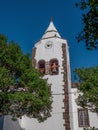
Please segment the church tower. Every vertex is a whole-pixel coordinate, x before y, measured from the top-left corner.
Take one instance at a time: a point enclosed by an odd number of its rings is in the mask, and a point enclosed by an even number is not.
[[[69,94],[71,87],[70,70],[70,66],[69,53],[67,41],[61,37],[54,25],[52,20],[50,23],[47,29],[42,37],[35,45],[33,49],[33,56],[32,63],[35,68],[39,69],[40,72],[44,74],[44,78],[46,78],[48,79],[48,83],[51,84],[51,90],[53,99],[52,108],[52,112],[51,114],[52,116],[42,123],[38,123],[35,119],[31,119],[27,118],[26,120],[25,117],[22,121],[22,125],[25,129],[26,130],[72,130],[71,115],[71,106]]]

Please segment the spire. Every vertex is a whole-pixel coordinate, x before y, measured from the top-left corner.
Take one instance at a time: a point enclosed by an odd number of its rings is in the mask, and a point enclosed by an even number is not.
[[[60,34],[58,32],[53,23],[53,20],[51,18],[50,23],[48,27],[45,32],[45,33],[42,38],[43,39],[53,37],[57,37],[61,38]]]
[[[57,30],[54,25],[52,20],[51,20],[49,25],[46,31],[46,32],[51,31],[56,31],[57,33]]]

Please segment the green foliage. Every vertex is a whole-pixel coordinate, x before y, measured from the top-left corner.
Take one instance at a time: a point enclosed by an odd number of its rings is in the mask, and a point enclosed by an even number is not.
[[[40,121],[44,121],[46,119],[50,116],[51,106],[52,101],[51,100],[51,94],[50,87],[47,83],[47,80],[43,79],[42,75],[39,72],[39,71],[33,68],[31,63],[31,59],[29,58],[29,54],[23,54],[23,53],[18,44],[17,44],[12,41],[8,43],[7,38],[6,36],[2,35],[0,35],[0,113],[2,113],[4,115],[10,115],[14,117],[15,118],[20,117],[20,118],[24,115],[26,115],[30,117],[36,118]]]
[[[77,69],[74,71],[76,78],[80,84],[78,87],[78,89],[80,93],[76,101],[78,105],[80,105],[82,107],[89,107],[90,110],[94,112],[98,113],[98,65],[97,67],[87,68],[81,68]]]
[[[88,128],[84,128],[84,130],[98,130],[98,128],[92,127]]]
[[[83,41],[85,41],[86,48],[89,49],[93,49],[98,48],[98,0],[80,0],[80,3],[76,3],[76,6],[81,6],[79,7],[83,10],[86,10],[84,14],[82,16],[82,20],[84,24],[83,27],[82,31],[80,33],[77,38],[78,42]]]

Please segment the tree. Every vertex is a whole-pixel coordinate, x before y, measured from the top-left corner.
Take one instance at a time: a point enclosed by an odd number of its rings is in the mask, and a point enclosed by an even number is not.
[[[98,65],[97,67],[87,68],[85,68],[75,69],[74,74],[75,72],[75,76],[79,83],[78,87],[79,95],[77,99],[76,100],[77,104],[82,107],[87,107],[92,111],[98,113]]]
[[[78,42],[83,41],[84,41],[87,49],[94,49],[98,48],[98,0],[80,0],[80,2],[75,4],[77,5],[75,6],[80,6],[81,9],[86,11],[84,13],[82,16],[82,20],[84,24],[83,23],[83,28],[81,32],[80,33],[77,38]]]
[[[77,104],[82,107],[89,107],[90,110],[94,112],[98,113],[98,66],[94,67],[86,68],[81,68],[75,69],[74,73],[77,80],[78,80],[79,84],[78,88],[77,88],[80,94],[76,100]],[[80,33],[77,38],[78,42],[83,41],[84,41],[87,49],[94,49],[98,48],[98,16],[98,0],[80,0],[80,2],[75,4],[77,5],[75,6],[79,6],[81,10],[84,10],[84,14],[82,16],[82,20],[84,24],[82,31]]]
[[[10,115],[14,118],[20,118],[24,115],[26,115],[30,117],[36,118],[40,121],[42,121],[46,119],[50,116],[51,107],[52,99],[51,101],[51,96],[50,85],[48,84],[46,79],[43,79],[43,77],[39,72],[39,71],[32,67],[31,60],[29,54],[24,54],[18,44],[17,45],[14,41],[8,42],[8,41],[7,37],[1,34],[0,37],[0,113],[4,115]]]

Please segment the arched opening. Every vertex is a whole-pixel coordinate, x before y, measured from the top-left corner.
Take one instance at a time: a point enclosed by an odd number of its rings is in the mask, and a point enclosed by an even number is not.
[[[45,61],[44,60],[40,60],[38,63],[38,67],[40,72],[43,74],[45,74]]]
[[[57,59],[54,59],[50,60],[50,75],[57,75],[59,70],[58,67],[59,67],[58,64],[58,60]]]

